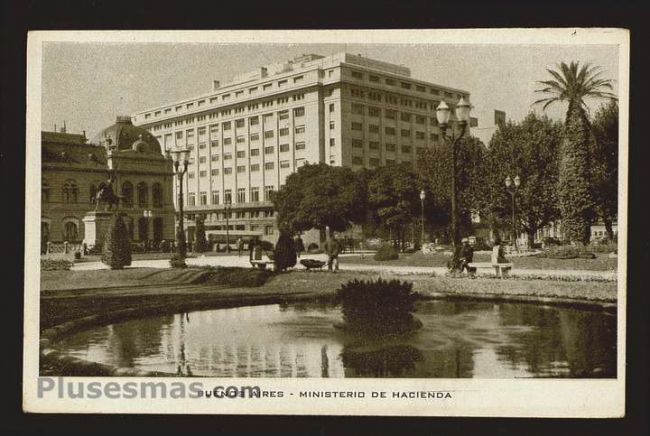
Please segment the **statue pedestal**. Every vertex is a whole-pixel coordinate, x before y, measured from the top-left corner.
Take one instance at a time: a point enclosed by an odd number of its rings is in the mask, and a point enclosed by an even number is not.
[[[91,211],[83,218],[84,226],[84,238],[83,242],[88,250],[95,249],[100,251],[103,247],[104,239],[114,212]]]

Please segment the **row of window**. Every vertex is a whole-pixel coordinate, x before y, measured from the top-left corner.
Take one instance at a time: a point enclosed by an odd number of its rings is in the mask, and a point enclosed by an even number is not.
[[[156,131],[184,125],[189,125],[197,122],[201,122],[207,119],[217,119],[220,113],[223,116],[230,116],[232,113],[232,109],[224,109],[224,110],[212,112],[206,115],[193,116],[173,121],[153,125],[146,128],[149,131]],[[304,116],[305,112],[304,107],[293,108],[293,116],[298,118]],[[279,120],[284,120],[289,118],[289,110],[288,109],[277,112]],[[254,116],[249,118],[250,126],[259,124],[259,116]],[[269,107],[273,107],[273,100],[261,102],[263,108]],[[256,103],[247,105],[249,111],[257,110],[260,105]],[[287,97],[277,99],[277,104],[288,103],[289,98]],[[244,112],[246,107],[242,106],[234,109],[235,114]],[[293,101],[299,101],[304,99],[304,95],[293,95]],[[263,114],[266,122],[275,114],[273,113]],[[235,121],[241,123],[236,127],[244,127],[244,118]],[[230,121],[224,123],[230,125]]]
[[[368,161],[369,166],[376,167],[381,166],[381,159],[374,157],[370,157]],[[364,161],[363,157],[359,156],[352,156],[352,163],[355,165],[364,165]],[[385,165],[393,165],[397,164],[397,161],[393,159],[385,159]],[[402,163],[410,163],[410,160],[401,160]]]
[[[356,131],[363,131],[364,128],[363,123],[357,122],[351,122],[351,130]],[[397,128],[386,126],[384,130],[385,135],[395,136],[397,132]],[[413,132],[409,129],[400,129],[400,136],[406,138],[410,138]],[[368,131],[371,133],[380,133],[379,125],[368,124]],[[425,132],[421,131],[415,131],[415,138],[417,139],[424,140],[426,136]],[[439,135],[431,132],[429,136],[431,140],[436,141],[439,139]]]
[[[373,150],[378,150],[382,147],[378,141],[368,141],[368,149]],[[384,150],[387,152],[394,152],[397,150],[397,146],[393,143],[384,143]],[[364,141],[357,139],[352,139],[352,148],[364,148]],[[399,149],[403,153],[408,154],[412,153],[413,148],[409,145],[401,145]],[[423,147],[416,147],[417,153],[421,153],[426,149]]]
[[[63,203],[77,203],[80,201],[79,194],[79,188],[75,180],[69,179],[63,185],[61,189]],[[121,205],[125,207],[133,207],[134,193],[134,188],[132,182],[126,181],[122,184],[121,191]],[[135,189],[138,207],[149,207],[149,186],[144,182],[139,182]],[[158,182],[152,184],[151,188],[152,206],[158,208],[163,207],[163,192],[162,185]],[[50,202],[52,188],[47,180],[42,180],[42,202]],[[88,185],[88,202],[94,205],[99,187],[99,182]]]
[[[349,89],[351,96],[359,99],[363,99],[367,98],[373,101],[387,103],[396,106],[400,105],[406,107],[412,107],[423,110],[435,111],[440,103],[440,101],[434,100],[421,100],[404,97],[397,94],[385,94],[371,90],[367,90],[353,87]],[[448,105],[453,109],[453,103]]]
[[[291,167],[289,160],[283,160],[279,162],[279,168],[283,169],[287,169]],[[275,170],[275,162],[267,162],[263,164],[265,170]],[[250,172],[259,172],[261,167],[260,164],[251,164],[249,167]],[[247,165],[237,165],[236,168],[236,172],[241,174],[246,172]],[[233,167],[227,167],[223,169],[223,175],[228,175],[233,174]],[[218,176],[220,173],[220,169],[214,168],[210,170],[210,176]],[[203,178],[208,176],[206,175],[208,174],[207,170],[199,170],[199,177]],[[194,179],[196,173],[192,171],[188,173],[188,179]],[[298,160],[296,160],[296,166],[298,166]]]
[[[447,98],[454,98],[454,93],[419,84],[409,82],[399,81],[400,88],[407,90],[413,90],[424,93],[428,92],[433,95],[443,95]],[[367,81],[374,83],[379,83],[383,81],[383,83],[389,86],[397,86],[397,79],[386,77],[381,77],[371,73],[368,73]],[[359,80],[364,80],[365,76],[365,73],[354,70],[350,72],[352,77]],[[460,99],[463,94],[456,94],[456,97]]]
[[[236,192],[236,203],[246,203],[247,193],[248,190],[248,202],[253,203],[260,202],[260,191],[259,187],[253,187],[249,188],[238,188]],[[268,185],[264,187],[264,201],[270,201],[275,188],[273,185]],[[223,204],[233,204],[233,193],[231,189],[224,190]],[[210,198],[211,202],[209,204],[217,205],[220,204],[220,191],[211,191]],[[260,217],[262,212],[264,217],[272,216],[272,210],[269,211],[254,211],[250,213],[250,218],[256,218]],[[199,205],[208,205],[208,195],[207,191],[201,191],[199,194]],[[196,193],[190,192],[187,197],[187,206],[196,206]],[[245,216],[237,216],[242,218]],[[236,212],[240,213],[244,212]]]
[[[382,116],[382,109],[377,107],[371,106],[367,107],[361,104],[353,103],[351,106],[351,113],[361,115],[369,114],[368,116],[377,118]],[[399,117],[401,121],[408,122],[414,121],[416,124],[425,125],[426,123],[427,117],[420,115],[407,112],[399,112]],[[385,118],[394,120],[397,119],[397,115],[398,111],[385,108],[384,113]],[[438,126],[437,117],[429,117],[429,122],[431,125]]]

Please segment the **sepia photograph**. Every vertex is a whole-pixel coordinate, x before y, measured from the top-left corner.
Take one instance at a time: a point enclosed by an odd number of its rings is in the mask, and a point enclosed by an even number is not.
[[[92,410],[173,412],[177,404],[203,414],[220,399],[232,413],[359,413],[361,405],[373,414],[544,416],[620,416],[624,406],[628,68],[628,33],[613,29],[496,30],[486,31],[30,32],[28,62],[26,253],[34,267],[25,270],[25,402],[35,411]],[[486,398],[506,397],[502,405],[485,406]]]

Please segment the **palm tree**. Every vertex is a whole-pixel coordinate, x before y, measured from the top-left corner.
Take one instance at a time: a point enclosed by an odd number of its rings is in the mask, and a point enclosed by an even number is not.
[[[590,234],[590,227],[595,215],[591,176],[592,160],[590,143],[593,137],[587,114],[586,98],[617,99],[612,92],[611,80],[602,78],[601,68],[587,64],[580,66],[579,62],[563,63],[558,64],[556,70],[546,69],[553,79],[537,82],[545,87],[535,91],[546,95],[546,97],[538,100],[533,104],[543,104],[543,110],[554,103],[568,102],[568,107],[560,151],[560,165],[558,195],[564,233],[568,240],[585,244],[589,242]]]

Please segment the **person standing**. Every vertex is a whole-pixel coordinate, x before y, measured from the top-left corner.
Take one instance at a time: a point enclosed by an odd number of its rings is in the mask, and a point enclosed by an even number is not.
[[[242,238],[240,237],[239,237],[236,242],[238,253],[238,257],[242,257],[241,256],[244,246],[244,242]]]
[[[472,247],[469,243],[468,238],[462,238],[461,257],[461,273],[466,269],[469,274],[473,273],[470,269],[469,264],[473,261],[473,257],[474,251]]]
[[[301,258],[301,252],[305,250],[304,243],[299,233],[294,240],[294,248],[296,252],[297,258]]]
[[[334,234],[332,234],[331,238],[326,241],[324,245],[324,250],[328,257],[328,270],[333,271],[337,271],[339,268],[339,262],[338,257],[341,251],[341,246],[339,242],[336,238]]]

